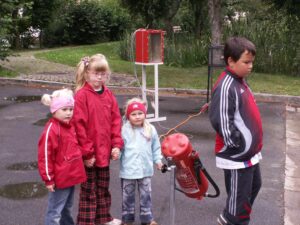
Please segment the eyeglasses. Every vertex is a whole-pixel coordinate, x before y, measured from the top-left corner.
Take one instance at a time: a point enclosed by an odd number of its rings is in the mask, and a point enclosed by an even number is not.
[[[89,72],[95,76],[100,77],[107,77],[109,73],[105,72],[98,72],[92,71],[94,72]]]

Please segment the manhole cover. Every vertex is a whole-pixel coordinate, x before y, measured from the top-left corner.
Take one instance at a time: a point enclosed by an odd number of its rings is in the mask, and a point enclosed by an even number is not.
[[[23,102],[27,102],[38,101],[41,99],[41,96],[16,96],[14,97],[4,97],[4,100],[10,101],[14,101],[19,103]]]
[[[45,196],[48,192],[48,191],[43,183],[33,182],[26,182],[24,183],[10,184],[0,187],[0,196],[11,199],[16,200],[26,199],[35,198],[39,198]]]
[[[6,168],[9,170],[36,170],[38,167],[38,165],[36,161],[34,162],[23,162],[10,165]]]
[[[44,126],[52,116],[51,112],[50,114],[49,112],[46,117],[47,118],[41,119],[33,123],[33,125],[42,126]]]

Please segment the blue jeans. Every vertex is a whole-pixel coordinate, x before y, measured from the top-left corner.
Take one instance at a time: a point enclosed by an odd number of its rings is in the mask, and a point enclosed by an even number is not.
[[[135,218],[135,192],[136,184],[137,182],[139,192],[140,208],[140,219],[141,223],[150,223],[153,219],[152,213],[151,190],[151,180],[150,176],[145,178],[139,179],[121,179],[122,191],[122,221],[125,223],[130,223],[134,222]]]
[[[71,210],[73,205],[74,197],[75,186],[63,189],[55,189],[55,192],[49,192],[48,197],[48,206],[46,214],[45,223],[45,225],[75,225],[74,221],[71,214]]]

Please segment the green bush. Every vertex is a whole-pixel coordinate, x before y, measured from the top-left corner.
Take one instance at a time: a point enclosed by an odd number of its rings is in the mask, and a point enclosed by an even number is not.
[[[225,39],[230,36],[237,35],[247,37],[256,44],[257,52],[254,68],[256,72],[261,72],[281,74],[300,75],[300,52],[299,32],[300,22],[297,17],[287,15],[280,11],[274,11],[264,15],[252,15],[258,18],[247,18],[249,19],[242,18],[239,20],[235,21],[224,29]]]
[[[48,46],[71,44],[91,44],[99,42],[120,40],[120,38],[128,27],[129,21],[129,17],[124,10],[115,6],[97,1],[81,1],[80,4],[74,3],[66,6],[62,9],[61,16],[52,21],[52,22],[45,31],[45,40]]]
[[[64,17],[63,17],[59,19],[61,20],[56,20],[52,21],[42,34],[43,42],[46,46],[50,47],[57,46],[63,46],[68,44],[72,42],[71,41],[69,37],[69,35],[66,29],[66,25]]]
[[[172,36],[166,38],[165,43],[165,64],[174,66],[183,67],[195,67],[200,66],[207,65],[208,56],[209,38],[208,36],[203,36],[200,38],[195,38],[194,35],[182,32],[183,33],[176,33]]]

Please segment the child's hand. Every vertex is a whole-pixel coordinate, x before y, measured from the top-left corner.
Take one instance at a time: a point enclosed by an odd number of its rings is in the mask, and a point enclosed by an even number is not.
[[[55,192],[55,188],[54,190],[55,186],[55,184],[51,184],[53,185],[46,185],[46,189],[47,188],[49,192]]]
[[[164,163],[160,162],[156,164],[156,168],[159,170],[161,170],[163,166],[163,164]]]
[[[120,149],[116,147],[117,148],[113,148],[112,151],[111,156],[112,160],[118,160],[120,155]]]
[[[84,160],[84,165],[89,168],[93,167],[96,160],[94,156],[93,158],[86,160]]]

